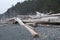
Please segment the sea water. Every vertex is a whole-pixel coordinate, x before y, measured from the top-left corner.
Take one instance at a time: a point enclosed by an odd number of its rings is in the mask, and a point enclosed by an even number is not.
[[[10,24],[2,25],[1,23],[0,28],[0,40],[34,40],[33,36],[32,36],[28,30],[24,27],[17,24]],[[34,29],[38,32],[36,33],[39,33],[39,38],[37,39],[42,40],[60,40],[60,28],[56,28],[48,27],[37,27]]]

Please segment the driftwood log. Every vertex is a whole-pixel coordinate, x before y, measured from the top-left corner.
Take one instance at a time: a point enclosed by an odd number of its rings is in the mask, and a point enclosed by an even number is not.
[[[15,18],[15,19],[18,23],[26,28],[33,36],[35,38],[39,37],[38,33],[31,28],[30,29],[31,26],[24,24],[19,18]]]

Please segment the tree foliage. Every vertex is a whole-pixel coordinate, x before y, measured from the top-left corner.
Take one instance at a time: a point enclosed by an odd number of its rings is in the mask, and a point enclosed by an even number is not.
[[[27,0],[29,1],[25,1],[22,3],[18,2],[15,6],[15,10],[20,12],[22,13],[26,13],[38,11],[44,11],[42,12],[47,11],[45,12],[51,11],[60,12],[60,0]],[[13,7],[12,8],[13,10]],[[20,10],[21,11],[19,11],[19,10]]]
[[[60,0],[28,0],[21,3],[19,2],[15,6],[13,6],[7,10],[7,12],[5,12],[5,15],[7,15],[7,17],[10,16],[12,17],[12,16],[15,16],[20,14],[24,14],[25,15],[25,14],[35,14],[36,11],[43,12],[45,13],[46,12],[54,11],[56,13],[60,12]],[[12,15],[12,16],[11,15]]]

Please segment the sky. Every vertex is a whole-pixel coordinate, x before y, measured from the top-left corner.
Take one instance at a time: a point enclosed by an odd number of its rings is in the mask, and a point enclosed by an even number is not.
[[[18,2],[22,2],[26,0],[0,0],[0,14],[1,14],[7,11],[8,9],[9,8],[13,6],[11,5],[14,5]]]

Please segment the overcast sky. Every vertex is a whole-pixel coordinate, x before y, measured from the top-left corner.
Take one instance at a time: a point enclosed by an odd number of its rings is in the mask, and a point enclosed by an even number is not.
[[[4,11],[8,11],[6,10],[11,7],[11,6],[16,4],[18,2],[23,2],[25,0],[0,0],[0,14],[6,12]]]

